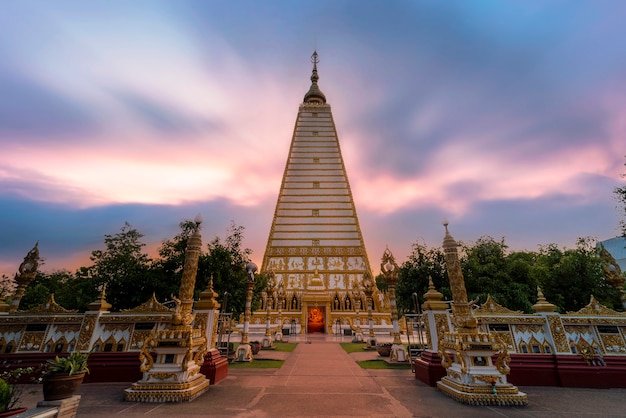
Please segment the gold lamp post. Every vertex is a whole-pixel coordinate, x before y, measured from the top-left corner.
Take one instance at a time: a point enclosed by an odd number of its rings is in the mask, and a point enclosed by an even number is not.
[[[366,296],[366,300],[368,315],[369,332],[367,344],[368,344],[368,348],[374,348],[377,342],[375,336],[373,328],[373,320],[372,305],[373,301],[372,297],[374,289],[374,283],[370,271],[365,271],[363,279],[363,290]]]
[[[390,361],[397,361],[402,362],[407,361],[407,353],[405,348],[401,341],[400,337],[398,321],[398,315],[395,291],[398,278],[398,274],[399,268],[390,250],[387,247],[382,258],[381,269],[384,279],[387,284],[390,298],[392,322],[393,324],[393,339],[390,357]]]
[[[269,276],[268,283],[266,289],[266,329],[264,337],[262,343],[262,348],[272,348],[271,325],[271,321],[270,321],[272,302],[275,296],[275,276],[273,271],[271,271],[268,276]]]
[[[353,338],[352,342],[363,342],[363,336],[360,324],[360,312],[361,308],[360,304],[361,298],[361,287],[357,279],[355,278],[353,286],[352,298],[354,302],[355,314],[354,328],[355,334]]]
[[[283,281],[281,279],[277,288],[276,292],[278,307],[278,329],[275,336],[275,341],[282,341],[283,337],[282,329],[283,327],[282,310],[285,298],[285,294]]]
[[[255,273],[258,269],[257,264],[251,262],[246,265],[247,279],[247,289],[244,316],[244,325],[243,327],[241,343],[238,347],[235,354],[235,361],[241,362],[245,361],[249,362],[252,361],[252,350],[249,341],[248,333],[251,314],[252,295],[255,282]]]

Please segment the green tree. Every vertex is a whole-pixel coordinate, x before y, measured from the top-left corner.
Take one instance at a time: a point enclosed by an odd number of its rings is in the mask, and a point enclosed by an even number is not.
[[[144,243],[140,241],[143,235],[126,222],[118,234],[104,236],[105,249],[93,251],[90,258],[94,264],[85,271],[91,277],[96,288],[106,285],[107,301],[113,305],[113,309],[117,310],[133,308],[146,301],[155,290],[155,281],[150,278],[150,265],[151,261],[147,254],[143,252]]]
[[[450,298],[450,292],[444,254],[440,248],[429,248],[422,244],[417,242],[412,245],[412,252],[406,262],[404,262],[400,268],[398,282],[396,292],[396,296],[399,312],[413,312],[415,308],[412,296],[416,292],[420,306],[424,301],[423,295],[428,291],[429,277],[431,277],[436,288],[443,293],[446,298]]]
[[[512,310],[519,310],[530,313],[536,294],[536,283],[530,275],[530,266],[534,259],[531,253],[524,252],[518,253],[508,253],[508,247],[503,238],[499,241],[495,241],[492,237],[484,236],[472,245],[463,245],[463,254],[460,261],[464,276],[469,300],[478,299],[483,303],[490,294],[496,302]]]
[[[82,276],[78,272],[74,275],[64,269],[47,274],[48,273],[38,272],[36,277],[27,288],[20,303],[20,310],[24,310],[32,308],[47,302],[52,294],[54,294],[55,300],[58,304],[67,309],[83,311],[87,309],[89,303],[93,302],[98,296],[98,291],[90,278]]]
[[[555,244],[540,247],[537,263],[532,269],[532,273],[536,278],[547,300],[556,305],[561,313],[579,310],[589,303],[591,294],[595,296],[601,303],[613,309],[623,310],[619,297],[619,292],[606,282],[601,266],[601,259],[596,255],[595,240],[587,237],[578,239],[576,248],[560,250]]]
[[[184,220],[179,224],[180,232],[172,239],[164,240],[158,250],[159,257],[150,264],[150,277],[154,284],[154,291],[157,299],[162,301],[169,300],[172,295],[178,295],[182,278],[185,257],[188,240],[195,230],[196,222],[189,220]],[[201,286],[199,278],[203,277],[202,268],[206,255],[201,253],[199,260],[199,265],[195,289],[205,290],[199,286]]]
[[[228,292],[228,302],[227,311],[233,312],[236,317],[244,311],[247,285],[247,274],[245,269],[250,260],[249,256],[253,251],[242,246],[244,227],[231,223],[227,236],[223,241],[220,237],[216,237],[208,243],[208,253],[202,263],[202,277],[199,281],[200,286],[199,290],[206,288],[209,278],[213,276],[214,289],[219,295],[219,300],[223,303],[224,292]],[[257,310],[260,304],[261,291],[267,286],[267,278],[263,275],[257,275],[253,293],[252,309]]]

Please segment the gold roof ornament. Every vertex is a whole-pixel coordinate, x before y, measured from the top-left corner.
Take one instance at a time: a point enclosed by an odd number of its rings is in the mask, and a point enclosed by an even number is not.
[[[537,285],[537,303],[532,306],[534,313],[549,312],[555,312],[557,307],[553,304],[547,301],[540,287]]]
[[[20,311],[20,313],[39,313],[43,314],[48,313],[75,313],[79,311],[75,310],[69,310],[64,308],[55,301],[54,294],[51,294],[47,302],[46,302],[31,309],[23,311]]]
[[[150,299],[142,304],[134,308],[121,311],[127,313],[172,313],[172,310],[164,305],[157,301],[155,293],[153,293]]]
[[[200,298],[195,304],[194,308],[197,310],[212,310],[219,309],[221,305],[217,302],[217,298],[218,294],[214,291],[213,286],[213,276],[211,275],[208,285],[207,289],[200,293]]]
[[[422,310],[444,310],[448,309],[448,304],[443,301],[443,294],[436,289],[431,276],[429,276],[429,286],[428,290],[424,295],[425,301],[422,305]]]
[[[109,310],[112,306],[111,304],[107,302],[105,298],[106,294],[106,285],[104,285],[100,293],[99,299],[95,300],[97,301],[91,302],[88,306],[88,310],[91,311],[96,311],[105,312]]]
[[[596,299],[594,295],[591,295],[590,299],[590,303],[583,308],[576,312],[567,312],[567,315],[577,315],[600,316],[625,316],[626,313],[616,311],[607,307],[603,305]]]
[[[474,314],[478,315],[483,314],[488,314],[511,315],[518,315],[524,313],[521,311],[514,311],[507,308],[499,304],[493,299],[491,295],[488,295],[487,299],[481,306],[481,307],[475,310]]]

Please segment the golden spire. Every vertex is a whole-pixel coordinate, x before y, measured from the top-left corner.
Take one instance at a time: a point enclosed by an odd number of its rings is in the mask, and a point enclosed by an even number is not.
[[[319,61],[318,55],[315,50],[312,56],[311,55],[311,60],[313,64],[313,69],[311,77],[311,86],[309,90],[306,94],[304,98],[304,103],[310,103],[325,104],[326,100],[325,95],[322,93],[317,84],[319,77],[317,71],[317,64]]]
[[[423,295],[425,300],[425,301],[422,305],[422,309],[427,310],[445,310],[448,308],[448,304],[443,301],[443,294],[436,289],[432,280],[432,276],[429,276],[429,284],[428,291]]]
[[[469,304],[463,275],[459,260],[457,248],[458,244],[448,231],[448,222],[444,221],[445,233],[443,243],[444,253],[453,301],[452,309],[455,325],[460,332],[471,332],[477,328],[477,321],[473,316],[470,302]]]
[[[95,311],[106,312],[113,306],[106,301],[106,283],[102,288],[98,299],[90,303],[88,307],[90,311]]]
[[[548,302],[539,286],[537,286],[537,303],[533,305],[533,311],[537,313],[542,312],[552,312],[556,311],[556,305]]]

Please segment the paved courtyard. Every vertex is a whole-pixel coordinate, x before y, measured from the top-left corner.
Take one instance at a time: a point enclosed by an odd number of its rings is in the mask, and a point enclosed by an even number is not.
[[[368,352],[347,354],[336,341],[322,337],[309,337],[305,342],[302,338],[293,353],[262,351],[259,355],[264,358],[286,359],[281,369],[229,369],[229,376],[193,402],[177,404],[157,403],[132,403],[123,401],[123,391],[130,383],[101,383],[83,384],[78,392],[82,396],[77,417],[144,417],[148,416],[189,417],[452,417],[626,417],[626,389],[611,389],[607,390],[542,387],[525,387],[519,388],[528,394],[529,405],[525,407],[479,407],[460,404],[446,397],[436,389],[415,380],[410,370],[366,370],[359,367],[355,361],[376,358],[376,352]],[[33,407],[42,397],[40,392],[28,396],[25,406]]]

